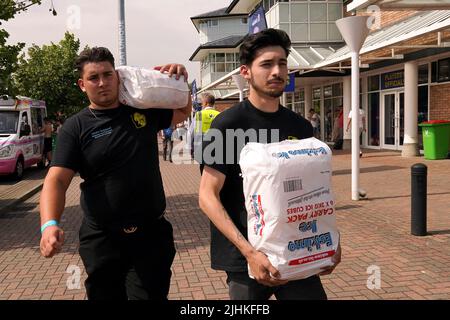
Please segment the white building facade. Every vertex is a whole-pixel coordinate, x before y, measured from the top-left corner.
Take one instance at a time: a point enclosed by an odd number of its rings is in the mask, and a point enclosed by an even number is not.
[[[417,1],[401,0],[402,9],[388,7],[394,2],[356,0],[352,1],[318,0],[277,1],[273,0],[256,1],[248,0],[234,0],[226,10],[229,15],[249,13],[261,3],[265,9],[268,26],[284,30],[289,34],[292,42],[292,50],[288,60],[289,71],[295,74],[296,91],[283,94],[282,104],[303,116],[312,108],[321,116],[320,136],[323,141],[332,143],[332,134],[340,105],[344,110],[344,145],[349,146],[350,132],[345,132],[351,103],[350,53],[336,27],[335,21],[351,14],[372,16],[372,29],[361,50],[360,95],[359,104],[366,114],[366,130],[362,136],[362,146],[367,148],[399,150],[405,156],[417,155],[422,146],[421,130],[417,123],[428,120],[450,120],[450,50],[450,6],[434,2],[422,3],[417,7]],[[202,90],[212,91],[219,87],[233,88],[231,75],[237,73],[236,69],[204,86]]]

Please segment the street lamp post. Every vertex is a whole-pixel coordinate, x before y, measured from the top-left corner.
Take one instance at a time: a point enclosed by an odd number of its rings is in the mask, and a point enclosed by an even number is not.
[[[244,91],[246,83],[246,80],[239,74],[234,74],[236,75],[232,75],[232,79],[233,79],[239,91],[239,101],[243,101],[244,99]]]
[[[119,0],[119,52],[120,62],[119,60],[120,65],[125,65],[127,64],[126,51],[126,42],[125,21],[125,6],[124,1],[126,0]]]
[[[351,113],[352,123],[352,190],[352,200],[359,200],[360,196],[359,189],[359,174],[360,170],[359,161],[360,146],[359,135],[359,82],[360,75],[359,64],[359,53],[370,30],[367,25],[368,16],[350,16],[336,21],[337,26],[351,52],[351,81],[352,103]]]

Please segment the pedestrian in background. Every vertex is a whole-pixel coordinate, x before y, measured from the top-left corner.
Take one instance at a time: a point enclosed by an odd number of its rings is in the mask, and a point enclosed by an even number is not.
[[[162,130],[163,146],[163,157],[164,161],[167,161],[167,157],[168,157],[170,162],[172,162],[173,139],[173,134],[174,132],[173,127],[169,127],[167,128]]]

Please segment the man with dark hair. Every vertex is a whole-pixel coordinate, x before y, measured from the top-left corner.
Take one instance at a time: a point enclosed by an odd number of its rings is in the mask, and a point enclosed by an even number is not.
[[[278,271],[270,262],[265,254],[254,249],[247,239],[247,213],[245,208],[243,186],[238,157],[246,142],[258,142],[263,143],[276,142],[288,139],[301,139],[313,137],[312,125],[305,119],[279,104],[279,97],[283,94],[288,74],[287,57],[291,43],[284,30],[267,29],[258,33],[246,36],[240,48],[240,73],[249,83],[250,89],[248,99],[223,112],[215,118],[204,142],[204,157],[212,145],[220,132],[223,138],[223,145],[210,162],[206,162],[201,180],[199,194],[199,205],[211,221],[211,257],[212,269],[226,270],[230,299],[268,299],[273,294],[279,299],[326,299],[326,294],[317,275],[302,280],[290,281],[282,280]],[[324,270],[323,274],[330,274],[340,260],[340,247],[334,258],[336,264],[332,268]],[[239,139],[238,131],[245,135],[245,139]],[[249,278],[247,266],[255,278]],[[236,135],[230,135],[230,130],[234,131]],[[228,152],[233,152],[231,158]]]
[[[90,100],[90,105],[75,115],[66,120],[58,135],[58,141],[52,163],[44,183],[40,203],[42,237],[40,247],[43,256],[50,257],[60,251],[65,235],[59,224],[65,206],[65,195],[75,173],[79,172],[82,179],[81,188],[81,205],[85,215],[79,232],[80,242],[79,252],[88,276],[85,284],[88,298],[96,300],[113,299],[167,299],[170,285],[171,267],[175,253],[171,224],[164,217],[166,203],[159,166],[157,136],[158,131],[185,120],[191,112],[191,100],[184,108],[176,110],[149,109],[143,110],[120,104],[118,98],[119,78],[114,66],[114,58],[107,48],[92,48],[82,52],[75,63],[80,75],[78,85]],[[187,80],[187,73],[183,65],[172,64],[161,67],[161,71],[176,75],[177,80],[182,74]]]

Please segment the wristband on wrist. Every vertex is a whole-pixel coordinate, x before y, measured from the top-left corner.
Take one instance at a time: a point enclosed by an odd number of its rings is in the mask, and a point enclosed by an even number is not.
[[[50,220],[48,221],[41,226],[41,233],[43,233],[46,228],[50,226],[57,226],[59,225],[58,221],[54,220]]]

